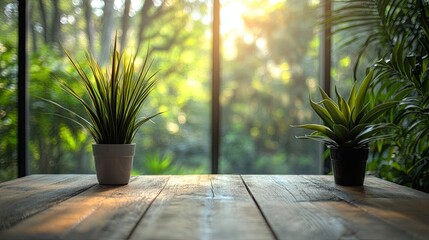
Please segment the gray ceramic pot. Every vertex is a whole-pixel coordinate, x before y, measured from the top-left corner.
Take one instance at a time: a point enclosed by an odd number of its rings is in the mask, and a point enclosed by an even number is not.
[[[95,161],[95,165],[97,177],[99,184],[114,185],[123,185],[128,184],[130,177],[133,163],[133,159],[135,152],[135,144],[93,144],[93,153]]]

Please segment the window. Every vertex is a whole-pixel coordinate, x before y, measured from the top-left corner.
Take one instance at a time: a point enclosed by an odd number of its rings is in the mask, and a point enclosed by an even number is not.
[[[223,41],[222,78],[223,83],[221,95],[222,111],[222,126],[220,171],[226,173],[321,173],[320,147],[317,143],[301,140],[296,140],[295,136],[304,133],[296,129],[292,129],[290,125],[317,121],[308,103],[308,91],[315,94],[318,85],[319,57],[319,35],[317,31],[318,4],[313,1],[274,1],[270,0],[240,1],[226,1],[222,2],[221,19],[221,37]]]
[[[18,62],[17,54],[18,38],[18,9],[15,1],[2,1],[0,4],[1,13],[0,11],[0,32],[2,33],[0,36],[0,182],[15,178],[17,177],[17,138],[18,132],[17,113],[17,84]]]
[[[31,172],[54,173],[93,172],[93,166],[91,146],[93,141],[90,135],[75,123],[52,114],[59,110],[39,97],[56,100],[79,112],[80,108],[73,99],[63,94],[57,83],[61,81],[72,81],[73,74],[62,48],[79,60],[84,59],[83,55],[86,48],[102,62],[108,63],[113,38],[117,33],[121,46],[132,51],[138,51],[141,58],[149,51],[153,62],[152,69],[159,70],[157,77],[159,81],[143,113],[148,115],[161,111],[166,111],[152,122],[143,125],[135,139],[137,146],[134,162],[134,174],[140,174],[208,172],[209,160],[209,93],[211,41],[211,32],[210,3],[202,1],[174,1],[174,5],[167,1],[79,1],[41,1],[31,5],[30,68],[29,72],[31,104],[30,123],[30,154]]]
[[[41,98],[54,99],[77,111],[81,111],[75,101],[63,93],[57,84],[61,81],[72,81],[73,73],[64,53],[63,49],[81,61],[86,49],[102,61],[107,61],[113,39],[116,33],[122,46],[138,52],[143,56],[150,48],[150,56],[154,59],[153,68],[160,70],[157,76],[160,80],[145,110],[148,114],[159,111],[167,111],[155,118],[153,123],[143,126],[135,140],[138,146],[134,166],[134,174],[189,173],[210,173],[210,149],[211,79],[213,0],[165,1],[97,0],[49,1],[29,1],[28,59],[29,63],[30,120],[29,153],[30,173],[93,173],[94,169],[91,153],[92,140],[88,133],[72,122],[57,116],[59,110]],[[220,151],[219,164],[221,173],[321,173],[321,147],[317,143],[296,140],[294,136],[304,134],[300,129],[290,129],[290,124],[297,124],[316,120],[307,102],[308,92],[315,93],[319,82],[319,34],[316,22],[319,11],[319,1],[275,0],[228,1],[221,1],[220,25],[221,37],[221,90],[219,95],[221,107]],[[11,16],[1,15],[10,20]],[[3,10],[7,4],[1,4]]]

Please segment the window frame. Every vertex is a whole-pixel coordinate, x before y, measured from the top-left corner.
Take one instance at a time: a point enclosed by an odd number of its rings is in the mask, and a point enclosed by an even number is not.
[[[18,96],[18,177],[23,177],[29,175],[29,158],[28,150],[29,128],[29,98],[28,61],[28,49],[27,45],[29,24],[28,4],[26,0],[18,0]],[[221,120],[220,91],[221,80],[220,47],[220,0],[213,0],[212,50],[212,84],[211,123],[211,173],[216,175],[219,171],[220,133]],[[324,90],[329,93],[331,80],[331,27],[329,23],[325,23],[322,35],[321,56],[321,66],[320,70],[321,78],[323,82]],[[332,0],[323,0],[323,14],[328,17],[331,12]],[[327,164],[325,160],[325,170]]]

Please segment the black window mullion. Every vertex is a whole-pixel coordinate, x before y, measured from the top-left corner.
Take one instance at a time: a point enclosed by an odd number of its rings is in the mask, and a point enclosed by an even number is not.
[[[213,40],[212,51],[212,92],[211,125],[211,173],[216,174],[219,172],[220,132],[220,102],[219,98],[220,94],[220,83],[221,79],[220,74],[220,4],[219,0],[213,0],[213,17],[212,36]]]
[[[28,70],[27,44],[28,16],[28,5],[26,0],[18,0],[18,14],[19,12],[18,21],[18,156],[18,177],[22,177],[28,175],[29,172],[28,157],[29,122],[29,115]]]

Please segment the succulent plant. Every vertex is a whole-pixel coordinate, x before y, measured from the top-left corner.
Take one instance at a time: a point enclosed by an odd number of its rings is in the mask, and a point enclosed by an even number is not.
[[[335,93],[337,98],[337,102],[330,98],[326,92],[319,87],[322,98],[321,102],[315,102],[310,98],[310,103],[312,108],[321,119],[324,124],[312,124],[292,125],[292,127],[303,128],[315,131],[309,135],[299,136],[296,138],[305,139],[310,139],[323,142],[329,147],[342,148],[340,147],[359,148],[367,147],[368,143],[380,139],[391,136],[388,134],[381,134],[384,130],[392,128],[394,125],[387,123],[374,123],[378,117],[398,104],[396,101],[386,102],[369,109],[368,104],[365,103],[365,98],[374,74],[374,70],[371,70],[366,76],[359,88],[354,84],[349,97],[347,100],[340,95],[335,86]]]

